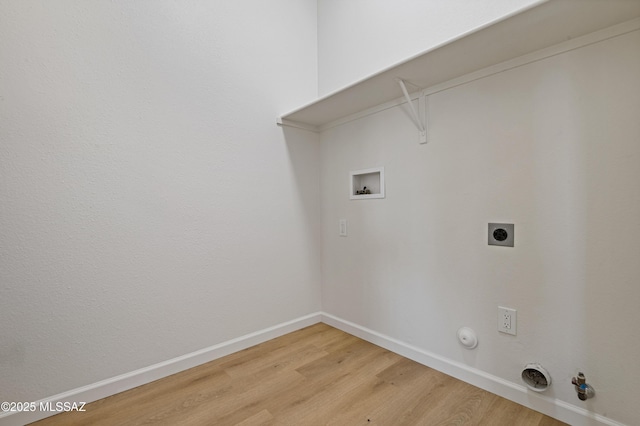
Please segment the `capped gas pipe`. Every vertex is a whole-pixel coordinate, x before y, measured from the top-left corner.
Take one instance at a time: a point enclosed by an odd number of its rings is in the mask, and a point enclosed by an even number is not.
[[[579,399],[583,401],[595,396],[595,391],[592,386],[586,383],[586,379],[584,374],[579,371],[577,376],[572,378],[572,384],[574,385]]]

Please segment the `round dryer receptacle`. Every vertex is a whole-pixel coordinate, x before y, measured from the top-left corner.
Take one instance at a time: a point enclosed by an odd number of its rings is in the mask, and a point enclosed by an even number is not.
[[[547,371],[539,364],[535,363],[531,363],[526,365],[521,375],[523,381],[528,388],[534,391],[539,392],[545,391],[549,387],[551,383],[551,377]]]

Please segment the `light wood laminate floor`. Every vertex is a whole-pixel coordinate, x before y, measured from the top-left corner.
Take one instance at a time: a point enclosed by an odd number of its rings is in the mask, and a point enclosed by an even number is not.
[[[138,425],[142,424],[179,425],[340,425],[489,425],[494,426],[535,425],[542,426],[563,425],[563,423],[448,376],[322,323],[303,329],[191,369],[87,405],[86,412],[63,413],[40,421],[35,425]]]

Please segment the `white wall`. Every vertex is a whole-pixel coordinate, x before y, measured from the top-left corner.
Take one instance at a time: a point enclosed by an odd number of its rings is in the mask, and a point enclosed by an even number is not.
[[[274,117],[316,96],[316,4],[314,0],[246,0],[241,2],[24,0],[0,2],[0,325],[0,401],[31,401],[141,368],[313,312],[320,309],[320,265],[319,148],[316,136],[308,135],[303,143],[288,145]]]
[[[640,218],[640,83],[640,30],[440,92],[429,96],[429,144],[419,145],[417,131],[403,105],[322,132],[323,311],[456,362],[460,362],[520,385],[521,369],[529,362],[541,362],[555,381],[546,395],[628,424],[640,424],[640,412],[637,407],[636,379],[640,374],[637,326],[640,322]],[[348,171],[384,165],[387,191],[385,200],[348,200]],[[487,246],[487,222],[515,222],[515,248]],[[517,337],[496,332],[497,305],[518,309]],[[583,370],[598,395],[584,404],[578,400],[569,379],[579,370]],[[462,347],[456,339],[456,329],[468,325],[478,332],[480,343],[472,352]],[[338,237],[338,219],[348,219],[348,237]]]
[[[318,69],[320,93],[329,92],[484,23],[536,2],[530,1],[447,2],[447,9],[435,2],[347,2],[290,0],[229,2],[111,1],[0,1],[0,324],[0,400],[35,400],[159,362],[319,310],[321,271],[323,276],[322,304],[327,312],[517,383],[524,362],[541,361],[555,378],[549,395],[630,424],[640,423],[635,406],[638,342],[634,340],[640,294],[637,286],[640,227],[639,156],[638,32],[432,95],[429,145],[418,145],[416,130],[400,107],[324,132],[321,149],[315,134],[273,126],[275,116],[315,97]],[[386,167],[387,199],[347,201],[347,171],[379,165]],[[486,247],[487,221],[516,222],[516,248]],[[518,308],[519,329],[516,338],[496,333],[496,305]],[[598,391],[598,398],[579,404],[567,380],[581,368]],[[460,348],[454,333],[461,324],[476,328],[481,343],[473,353]],[[349,238],[337,237],[337,219],[349,218]],[[322,184],[322,209],[317,192]]]
[[[318,86],[320,95],[327,94],[409,58],[478,27],[539,3],[541,0],[484,0],[480,1],[458,0],[318,0],[318,44],[319,74]]]

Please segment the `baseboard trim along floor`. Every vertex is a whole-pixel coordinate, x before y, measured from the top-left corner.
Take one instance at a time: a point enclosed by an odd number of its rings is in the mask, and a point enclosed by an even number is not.
[[[322,313],[322,322],[374,344],[472,385],[569,424],[576,426],[591,426],[596,425],[619,426],[626,426],[605,417],[557,399],[548,397],[529,390],[523,385],[517,384],[466,365],[429,352],[369,329],[326,313]]]
[[[610,426],[625,426],[620,423],[568,403],[527,390],[525,386],[511,382],[477,369],[432,353],[324,312],[317,312],[252,333],[188,354],[147,367],[37,401],[36,405],[69,401],[83,401],[89,403],[151,382],[222,357],[317,323],[322,322],[343,331],[458,379],[534,410],[575,426],[605,425]],[[0,426],[17,426],[36,421],[57,413],[35,411],[28,412],[0,413]]]
[[[322,314],[317,312],[252,333],[178,357],[147,367],[49,397],[36,402],[36,407],[49,403],[53,404],[66,401],[73,402],[83,401],[89,403],[154,381],[228,355],[317,323],[322,321]],[[9,412],[0,414],[0,426],[21,426],[57,414],[56,412],[43,412],[39,411],[29,412]]]

